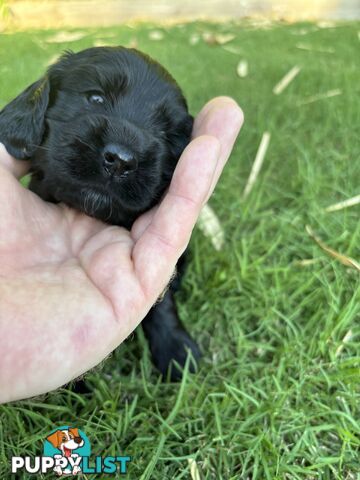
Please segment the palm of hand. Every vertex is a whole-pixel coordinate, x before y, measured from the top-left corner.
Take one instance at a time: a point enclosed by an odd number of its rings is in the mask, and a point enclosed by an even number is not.
[[[2,187],[0,198],[2,209],[0,231],[0,275],[8,279],[0,291],[7,299],[7,317],[22,317],[20,336],[27,339],[25,344],[19,343],[11,322],[3,329],[0,342],[3,346],[2,350],[10,345],[18,360],[23,365],[33,363],[33,373],[40,371],[40,363],[45,361],[52,365],[54,374],[49,380],[49,388],[63,383],[83,372],[83,362],[91,350],[91,363],[96,364],[126,337],[146,313],[150,299],[146,300],[132,263],[131,254],[134,244],[131,234],[123,228],[108,226],[62,205],[47,204],[31,192],[27,191],[7,172],[3,172]],[[22,367],[11,360],[5,367],[9,381]],[[36,304],[38,298],[34,298],[34,293],[44,299],[40,313]],[[33,361],[33,351],[43,351],[38,361]],[[79,370],[73,368],[78,364]]]

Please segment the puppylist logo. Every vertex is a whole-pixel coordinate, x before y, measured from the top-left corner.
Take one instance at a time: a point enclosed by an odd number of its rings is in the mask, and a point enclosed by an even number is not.
[[[12,457],[11,462],[11,473],[15,474],[24,471],[31,474],[45,473],[53,471],[59,476],[74,476],[80,473],[89,474],[127,474],[127,463],[131,461],[131,457],[127,456],[109,456],[105,457],[97,456],[91,461],[90,459],[91,451],[90,443],[86,435],[82,430],[68,426],[63,426],[53,430],[46,438],[43,447],[43,455],[34,457],[25,456]]]

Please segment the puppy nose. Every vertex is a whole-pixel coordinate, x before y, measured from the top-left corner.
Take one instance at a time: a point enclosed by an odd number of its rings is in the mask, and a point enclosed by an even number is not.
[[[83,440],[82,439],[81,437],[74,437],[74,439],[75,443],[80,444],[81,444]]]
[[[105,146],[103,153],[104,161],[104,167],[112,173],[122,173],[130,171],[136,170],[137,166],[137,160],[133,152],[129,149],[121,145],[109,144]]]

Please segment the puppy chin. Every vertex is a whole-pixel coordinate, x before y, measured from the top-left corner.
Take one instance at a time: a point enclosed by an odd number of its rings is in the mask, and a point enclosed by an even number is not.
[[[137,216],[152,207],[159,199],[164,190],[161,185],[161,176],[147,168],[144,172],[139,171],[124,175],[116,175],[106,178],[98,172],[91,178],[85,179],[79,172],[75,173],[62,165],[59,170],[53,161],[51,169],[47,169],[44,176],[38,182],[36,174],[31,178],[30,189],[46,200],[58,203],[62,202],[73,208],[82,211],[88,215],[109,224],[120,225],[130,229]]]
[[[113,202],[111,198],[108,194],[88,188],[85,188],[80,191],[80,197],[79,202],[81,206],[81,210],[88,215],[93,217],[98,218],[106,222],[111,218],[112,214]]]

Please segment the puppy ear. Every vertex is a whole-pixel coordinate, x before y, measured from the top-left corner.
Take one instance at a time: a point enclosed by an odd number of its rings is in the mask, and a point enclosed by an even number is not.
[[[69,432],[73,434],[75,436],[73,437],[77,437],[81,436],[79,434],[78,428],[69,428]]]
[[[44,131],[44,119],[49,100],[49,82],[47,78],[42,78],[31,85],[7,105],[0,112],[0,142],[4,144],[9,153],[18,159],[26,159],[31,157],[37,146],[41,143]]]
[[[45,438],[54,446],[52,447],[58,448],[61,442],[60,441],[60,436],[61,432],[58,430],[52,434]]]

